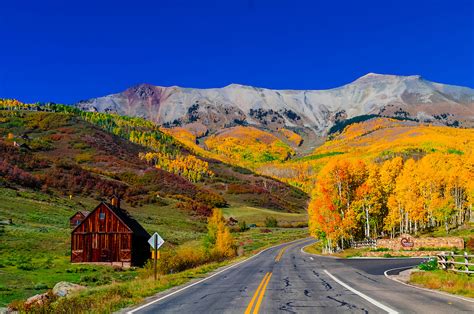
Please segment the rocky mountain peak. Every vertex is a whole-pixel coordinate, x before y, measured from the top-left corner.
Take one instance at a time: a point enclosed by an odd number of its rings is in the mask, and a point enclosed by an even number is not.
[[[369,73],[354,81],[341,87],[327,90],[277,90],[234,84],[221,88],[198,89],[177,87],[160,87],[147,84],[140,84],[124,92],[88,100],[77,104],[81,109],[108,112],[143,117],[167,126],[185,126],[189,124],[203,128],[212,133],[224,128],[237,125],[248,125],[276,131],[282,128],[287,128],[300,132],[311,132],[323,137],[332,126],[346,119],[367,115],[377,115],[457,126],[474,126],[474,89],[430,82],[418,75],[406,76]]]

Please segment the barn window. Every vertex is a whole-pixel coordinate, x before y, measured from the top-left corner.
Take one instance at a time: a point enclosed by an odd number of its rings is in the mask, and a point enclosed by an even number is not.
[[[76,220],[76,225],[79,225],[81,221],[80,220]]]
[[[100,220],[104,220],[105,218],[105,212],[103,212],[99,214],[99,218]]]

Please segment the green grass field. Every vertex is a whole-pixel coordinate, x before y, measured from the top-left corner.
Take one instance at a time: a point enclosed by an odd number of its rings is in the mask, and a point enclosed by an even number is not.
[[[79,209],[93,210],[100,201],[92,199],[55,197],[38,192],[17,191],[0,187],[0,220],[12,219],[13,224],[0,226],[0,306],[4,306],[13,300],[25,298],[53,287],[58,281],[68,281],[91,286],[103,285],[116,281],[126,281],[136,276],[136,271],[115,271],[111,267],[72,264],[69,262],[70,256],[70,235],[69,218]],[[158,231],[166,240],[168,245],[178,245],[188,241],[199,239],[205,231],[205,221],[201,219],[194,219],[186,213],[175,208],[173,200],[165,200],[168,205],[162,206],[145,205],[135,208],[127,208],[138,221],[150,232]]]
[[[240,221],[244,221],[248,224],[255,224],[258,226],[263,226],[265,219],[270,216],[278,220],[279,225],[283,225],[291,223],[307,223],[307,213],[290,213],[277,211],[273,211],[268,209],[253,207],[237,204],[232,204],[227,208],[223,208],[223,213],[226,218],[232,217]]]

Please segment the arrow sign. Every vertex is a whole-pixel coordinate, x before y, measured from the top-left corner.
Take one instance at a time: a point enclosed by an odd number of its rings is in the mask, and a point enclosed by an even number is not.
[[[148,241],[148,242],[152,248],[156,250],[160,248],[164,243],[164,241],[161,237],[156,231],[150,238]]]

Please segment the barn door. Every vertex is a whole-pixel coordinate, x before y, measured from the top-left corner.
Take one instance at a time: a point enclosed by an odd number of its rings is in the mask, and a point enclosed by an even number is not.
[[[92,260],[92,235],[88,234],[87,234],[83,236],[84,245],[84,252],[83,254],[84,262],[91,262]]]
[[[111,242],[108,234],[100,234],[100,261],[103,262],[111,262],[112,260],[111,247]]]
[[[120,251],[120,255],[119,257],[121,262],[131,262],[131,235],[129,234],[122,234],[120,244],[121,242]]]
[[[91,262],[99,262],[101,261],[100,254],[101,256],[100,247],[100,235],[98,234],[93,234],[91,235],[92,255]]]

